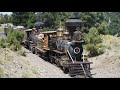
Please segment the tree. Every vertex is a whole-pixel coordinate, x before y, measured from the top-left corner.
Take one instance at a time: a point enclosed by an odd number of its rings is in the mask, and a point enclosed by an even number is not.
[[[43,12],[43,21],[45,25],[45,27],[48,27],[53,28],[55,25],[54,21],[54,17],[52,13],[50,12]]]
[[[43,13],[41,12],[36,12],[36,21],[41,22],[43,21]]]
[[[37,21],[41,21],[44,22],[46,28],[51,28],[55,29],[58,28],[58,27],[60,23],[60,20],[63,26],[64,24],[64,23],[69,17],[71,12],[37,12],[36,16],[37,20]]]
[[[13,12],[12,15],[12,23],[15,25],[21,25],[25,27],[32,28],[35,22],[35,17],[36,19],[35,14],[35,12]]]
[[[79,14],[81,15],[80,16],[81,20],[85,21],[85,27],[87,28],[86,33],[88,33],[90,28],[95,27],[97,28],[99,33],[104,34],[106,34],[107,29],[105,21],[104,14],[103,12],[83,12]]]
[[[26,27],[27,27],[27,22],[29,18],[29,12],[13,12],[12,15],[12,23],[15,25],[22,25]]]
[[[104,50],[102,44],[102,39],[99,34],[98,30],[94,27],[90,28],[90,30],[88,34],[84,34],[85,42],[86,40],[85,49],[89,51],[89,56],[91,56],[91,57],[99,55],[104,53]]]
[[[119,25],[120,21],[120,17],[119,19],[120,15],[120,12],[105,12],[104,15],[107,22],[108,28],[108,34],[114,35],[118,34],[119,37],[120,35],[120,23]]]
[[[4,14],[6,15],[0,14],[0,24],[9,23],[11,22],[11,15]]]
[[[28,28],[32,28],[35,22],[36,17],[35,16],[35,12],[30,12],[29,14],[29,18],[27,22],[27,26]]]
[[[71,12],[56,12],[54,15],[55,19],[54,24],[55,22],[55,28],[58,28],[60,23],[60,20],[63,27],[66,20],[67,20],[67,18],[68,20],[71,14]]]

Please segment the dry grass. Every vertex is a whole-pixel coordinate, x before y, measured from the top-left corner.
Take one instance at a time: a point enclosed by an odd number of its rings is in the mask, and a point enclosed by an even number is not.
[[[4,70],[1,66],[0,68],[0,77],[1,79],[4,75]]]
[[[5,25],[4,24],[0,24],[0,32],[3,31],[4,31],[4,27]]]
[[[3,64],[3,60],[4,59],[0,58],[0,64]]]
[[[0,64],[3,64],[5,57],[4,59],[4,54],[5,53],[1,52],[0,57]],[[0,49],[1,51],[3,50],[1,49]]]
[[[13,61],[13,56],[8,55],[6,60],[9,61]]]
[[[25,70],[25,71],[22,72],[22,78],[30,78],[31,74],[30,76],[30,71]]]
[[[120,59],[117,59],[116,62],[117,66],[120,67]]]
[[[113,36],[109,35],[101,35],[103,41],[103,45],[107,48],[105,49],[116,51],[120,50],[120,37]]]
[[[36,74],[40,74],[39,73],[37,69],[37,67],[33,66],[32,69],[31,67],[32,73]]]
[[[0,57],[1,60],[13,61],[13,55],[11,55],[11,54],[8,49],[9,48],[5,48],[4,50],[3,48],[3,52]]]
[[[19,55],[26,57],[27,56],[26,51],[22,50],[21,50],[17,52],[19,57]]]

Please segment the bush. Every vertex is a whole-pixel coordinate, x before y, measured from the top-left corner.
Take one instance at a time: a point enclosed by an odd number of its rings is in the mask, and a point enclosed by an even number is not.
[[[21,48],[21,44],[20,43],[22,40],[24,36],[24,33],[22,31],[18,30],[9,29],[7,33],[7,38],[8,39],[4,40],[2,40],[2,45],[3,43],[2,47],[6,47],[4,45],[5,41],[7,42],[5,43],[10,43],[7,45],[9,45],[11,50],[16,51],[20,50]]]
[[[19,41],[15,41],[15,43],[10,46],[10,49],[14,51],[16,51],[20,50],[22,46],[21,46]]]
[[[7,44],[6,46],[6,40],[2,38],[0,41],[0,45],[2,48],[6,48]]]
[[[85,47],[87,48],[85,49],[89,51],[89,56],[92,57],[100,55],[104,53],[104,47],[103,46],[99,46],[92,44],[87,44]]]
[[[95,56],[99,55],[104,53],[104,49],[102,45],[102,39],[98,32],[98,30],[94,27],[92,27],[89,32],[88,34],[84,34],[85,41],[86,43],[85,42],[86,46],[85,44],[85,49],[90,52],[89,55],[90,56],[92,57]]]
[[[24,32],[20,31],[21,30],[16,30],[10,29],[8,32],[7,38],[9,43],[13,43],[14,39],[15,39],[20,42],[20,40],[21,42],[24,36]]]

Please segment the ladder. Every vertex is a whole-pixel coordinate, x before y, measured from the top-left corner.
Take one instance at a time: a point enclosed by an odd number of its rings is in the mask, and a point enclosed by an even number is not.
[[[82,63],[78,64],[78,65],[74,63],[74,61],[71,55],[70,54],[70,53],[67,49],[68,54],[70,57],[73,63],[73,66],[70,67],[70,76],[83,75],[85,76],[85,79],[87,77],[86,72],[84,68]],[[80,66],[81,66],[81,67],[80,68]]]

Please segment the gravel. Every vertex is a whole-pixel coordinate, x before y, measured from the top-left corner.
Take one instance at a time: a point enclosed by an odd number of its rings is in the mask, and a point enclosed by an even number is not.
[[[104,54],[97,57],[92,58],[88,58],[90,59],[88,60],[93,62],[93,64],[91,64],[91,69],[92,67],[91,73],[93,74],[92,77],[95,78],[120,78],[120,68],[119,64],[117,60],[119,60],[119,57],[116,55],[120,55],[120,53],[110,52],[108,53],[110,54]]]
[[[70,78],[70,76],[69,75],[64,73],[61,69],[54,65],[42,59],[38,56],[34,54],[30,53],[27,54],[27,59],[32,62],[33,65],[37,66],[41,73],[41,76],[39,77],[44,78]],[[28,49],[27,51],[29,52]]]
[[[0,64],[0,69],[2,68],[4,71],[3,75],[4,74],[2,77],[5,78],[72,78],[67,74],[66,74],[58,67],[42,59],[38,56],[34,54],[33,54],[28,50],[24,48],[22,49],[25,50],[27,52],[27,56],[25,57],[18,54],[18,52],[14,52],[8,49],[5,50],[5,49],[0,49],[1,53],[0,58],[1,63]],[[7,53],[6,58],[5,60],[5,52],[6,52]],[[10,58],[11,56],[11,60]]]

